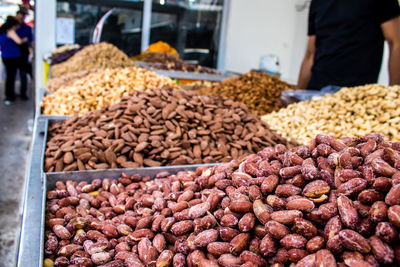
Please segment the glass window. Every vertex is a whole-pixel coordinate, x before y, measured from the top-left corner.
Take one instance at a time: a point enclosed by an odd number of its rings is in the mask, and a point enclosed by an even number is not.
[[[115,45],[130,56],[139,54],[141,50],[141,39],[142,13],[143,5],[142,1],[130,2],[123,1],[91,1],[91,3],[83,3],[86,1],[76,2],[58,0],[57,5],[57,17],[61,17],[65,15],[72,16],[75,20],[75,43],[82,45],[90,45],[93,32],[98,22],[104,14],[114,7],[113,11],[106,21],[104,25],[101,37],[101,41],[105,41]],[[118,3],[126,3],[124,7],[118,7]],[[106,2],[110,5],[104,5],[104,2]]]
[[[161,41],[169,43],[172,47],[176,48],[182,58],[190,63],[194,63],[215,68],[217,64],[223,4],[223,0],[153,0],[152,5],[150,43]],[[77,44],[86,45],[90,43],[95,26],[102,16],[112,8],[115,8],[110,17],[106,20],[100,41],[106,41],[114,44],[130,56],[138,55],[141,51],[141,36],[143,12],[143,0],[138,1],[120,0],[98,0],[94,1],[86,0],[57,0],[57,17],[72,16],[75,20],[75,40]]]
[[[217,64],[218,49],[219,43],[223,4],[223,0],[165,0],[153,0],[150,41],[152,43],[159,41],[164,41],[168,43],[176,49],[182,58],[190,63],[192,63],[215,68]]]

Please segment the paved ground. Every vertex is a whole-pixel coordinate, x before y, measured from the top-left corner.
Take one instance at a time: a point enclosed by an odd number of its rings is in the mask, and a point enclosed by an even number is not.
[[[7,106],[3,104],[4,92],[4,83],[0,82],[0,87],[0,187],[0,265],[5,267],[14,266],[16,261],[17,246],[21,219],[20,208],[24,189],[26,162],[28,157],[33,119],[33,104],[32,100],[26,101],[17,100],[13,105]]]

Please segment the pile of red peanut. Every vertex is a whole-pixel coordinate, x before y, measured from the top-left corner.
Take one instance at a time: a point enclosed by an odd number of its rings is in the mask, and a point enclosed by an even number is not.
[[[361,138],[346,138],[338,139],[325,135],[319,135],[307,146],[300,146],[289,149],[282,145],[266,148],[258,153],[210,168],[202,167],[193,172],[180,172],[176,174],[160,173],[155,178],[123,175],[116,180],[94,180],[90,183],[73,181],[57,182],[56,189],[47,192],[44,266],[154,266],[158,267],[177,266],[288,266],[292,264],[296,266],[400,266],[400,245],[399,241],[400,219],[400,142],[387,142],[378,134],[372,134]]]

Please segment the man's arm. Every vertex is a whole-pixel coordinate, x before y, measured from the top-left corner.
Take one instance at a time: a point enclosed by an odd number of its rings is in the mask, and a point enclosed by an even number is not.
[[[381,28],[384,36],[387,41],[388,41],[389,45],[390,52],[389,61],[389,81],[390,85],[400,84],[400,17],[396,17],[381,24]]]
[[[307,47],[304,58],[302,63],[298,80],[298,85],[297,83],[298,88],[302,89],[306,89],[307,86],[311,78],[311,70],[314,62],[315,48],[315,39],[316,39],[315,35],[311,35],[310,37],[309,35]]]

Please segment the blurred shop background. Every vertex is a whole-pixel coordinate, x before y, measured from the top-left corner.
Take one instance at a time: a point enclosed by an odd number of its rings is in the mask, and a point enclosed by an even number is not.
[[[267,55],[275,55],[279,61],[281,78],[294,84],[297,79],[301,61],[305,51],[307,35],[307,19],[310,0],[285,0],[279,1],[271,0],[234,1],[220,0],[153,0],[151,8],[151,19],[149,33],[149,44],[161,40],[176,48],[181,58],[190,63],[194,63],[224,71],[229,71],[242,73],[259,67],[261,57]],[[140,55],[143,32],[144,1],[106,0],[57,0],[56,5],[56,13],[57,19],[70,19],[74,27],[73,36],[67,40],[55,40],[57,45],[74,43],[82,45],[89,45],[94,28],[103,15],[113,8],[112,12],[105,22],[101,40],[113,43],[130,56]],[[387,69],[382,68],[380,83],[387,84]],[[386,66],[387,54],[385,50],[385,60],[381,66]],[[65,31],[56,27],[56,31]],[[242,56],[237,58],[237,52]]]

